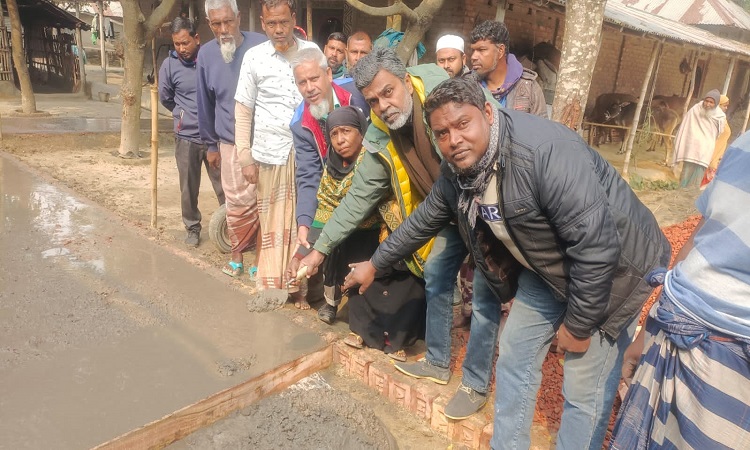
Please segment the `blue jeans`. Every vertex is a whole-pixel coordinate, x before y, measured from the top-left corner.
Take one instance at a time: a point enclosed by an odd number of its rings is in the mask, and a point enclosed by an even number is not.
[[[437,367],[449,368],[451,355],[451,330],[453,314],[452,303],[458,270],[468,252],[455,225],[449,225],[438,233],[424,269],[427,309],[425,341],[427,347],[426,360]],[[500,317],[500,304],[491,291],[480,271],[475,271],[471,331],[463,366],[463,384],[481,393],[486,393],[489,385]]]
[[[524,269],[519,278],[519,288],[504,329],[499,339],[499,356],[496,367],[497,390],[496,394],[494,427],[491,449],[528,449],[530,445],[530,433],[537,395],[542,379],[542,365],[556,330],[565,318],[567,304],[555,298],[545,283],[533,272]],[[592,335],[589,349],[583,354],[565,353],[563,393],[565,399],[561,423],[557,436],[556,449],[563,450],[601,449],[621,374],[622,356],[632,339],[637,320],[633,320],[615,341],[599,332]]]

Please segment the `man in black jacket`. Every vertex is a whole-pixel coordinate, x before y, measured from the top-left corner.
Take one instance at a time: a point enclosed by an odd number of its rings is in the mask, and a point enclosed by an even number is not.
[[[557,436],[557,448],[601,448],[619,379],[622,355],[633,336],[637,317],[651,290],[643,278],[651,269],[669,264],[670,246],[653,216],[614,169],[572,131],[559,124],[511,110],[497,110],[486,102],[478,85],[468,80],[452,78],[436,87],[425,102],[425,113],[444,159],[442,174],[426,199],[388,239],[382,243],[370,261],[354,265],[344,288],[361,283],[360,292],[367,288],[376,268],[385,267],[418,247],[451,220],[456,220],[463,238],[480,270],[501,302],[516,298],[499,342],[499,356],[496,369],[497,387],[492,448],[528,448],[537,392],[541,381],[541,367],[553,337],[557,334],[559,351],[565,352],[564,405],[561,426]]]

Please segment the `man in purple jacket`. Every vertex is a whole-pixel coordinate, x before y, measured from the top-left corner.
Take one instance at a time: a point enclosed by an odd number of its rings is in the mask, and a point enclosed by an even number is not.
[[[201,223],[201,214],[198,208],[198,198],[201,180],[201,166],[205,164],[208,175],[220,204],[224,204],[225,198],[221,184],[220,170],[209,165],[206,159],[207,147],[201,140],[198,128],[198,120],[196,96],[196,58],[201,44],[193,22],[177,16],[172,22],[171,27],[172,38],[175,50],[170,52],[168,58],[163,61],[159,73],[159,94],[162,105],[173,113],[175,137],[175,155],[179,176],[182,218],[187,232],[185,242],[188,246],[197,247],[200,239]]]
[[[214,169],[221,169],[221,178],[226,200],[227,226],[232,247],[231,260],[223,269],[224,273],[236,277],[243,273],[243,252],[254,244],[258,228],[258,219],[255,189],[242,175],[235,149],[234,111],[235,107],[234,97],[244,54],[248,49],[266,40],[266,36],[258,33],[240,31],[240,17],[236,0],[206,0],[205,7],[208,23],[216,38],[202,47],[197,61],[198,119],[200,137],[208,147],[207,160]]]
[[[295,180],[297,192],[296,208],[297,236],[297,244],[310,249],[307,239],[309,229],[313,221],[317,206],[317,193],[328,150],[325,126],[326,119],[329,113],[339,106],[354,106],[363,111],[365,117],[369,117],[369,107],[350,77],[333,80],[333,72],[324,53],[317,49],[305,49],[299,51],[297,55],[291,62],[297,88],[304,99],[295,112],[290,125],[294,143],[295,167]],[[326,302],[318,311],[318,318],[331,325],[336,316],[338,305],[333,296],[325,295]],[[308,298],[315,298],[313,283],[309,284]]]

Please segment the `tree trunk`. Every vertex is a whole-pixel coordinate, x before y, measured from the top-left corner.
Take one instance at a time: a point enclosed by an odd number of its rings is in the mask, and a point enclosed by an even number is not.
[[[139,155],[140,122],[145,48],[145,30],[143,24],[143,17],[137,3],[131,0],[121,2],[123,13],[124,75],[121,87],[122,115],[121,138],[119,152],[121,156],[135,157]]]
[[[139,156],[141,102],[143,82],[143,73],[146,42],[151,38],[165,19],[175,3],[175,0],[163,0],[159,6],[153,11],[148,19],[144,17],[137,0],[122,0],[121,4],[123,12],[124,75],[121,88],[122,110],[122,121],[119,154],[123,157]],[[153,69],[158,72],[158,66]],[[159,105],[152,105],[153,109]]]
[[[21,98],[22,112],[26,114],[32,114],[37,112],[34,94],[24,50],[23,45],[23,37],[20,17],[16,0],[7,0],[7,8],[11,23],[11,35],[12,59],[18,75],[21,92]]]
[[[576,131],[580,127],[582,116],[588,94],[593,73],[599,52],[605,4],[605,0],[568,0],[566,4],[565,21],[565,30],[560,67],[553,106],[552,119],[563,123]]]

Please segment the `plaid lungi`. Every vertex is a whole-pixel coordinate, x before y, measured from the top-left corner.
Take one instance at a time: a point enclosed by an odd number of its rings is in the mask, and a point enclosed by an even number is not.
[[[659,303],[652,308],[646,323],[646,341],[640,362],[631,385],[621,407],[611,442],[611,449],[750,449],[750,341],[724,335],[713,330],[687,316],[663,292]]]
[[[296,221],[295,214],[296,192],[294,175],[295,171],[294,155],[290,153],[285,165],[274,165],[259,163],[259,171],[257,189],[258,212],[260,217],[261,239],[261,247],[259,251],[259,256],[257,280],[257,291],[268,289],[287,289],[288,279],[286,272],[287,266],[296,249]],[[297,292],[300,287],[290,287],[289,293]]]

